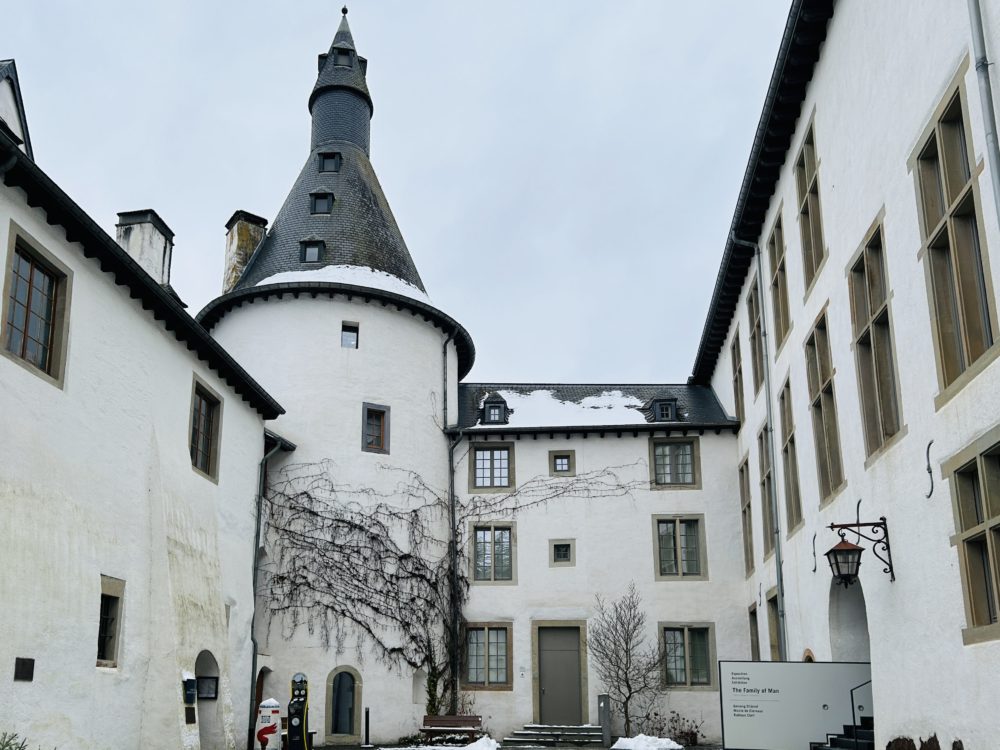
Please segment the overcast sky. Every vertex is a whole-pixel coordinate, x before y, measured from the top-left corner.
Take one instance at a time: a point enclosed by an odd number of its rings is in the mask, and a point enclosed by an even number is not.
[[[374,101],[371,159],[432,301],[467,327],[477,345],[477,364],[467,380],[522,382],[683,382],[691,370],[729,225],[787,13],[785,0],[700,2],[564,0],[492,3],[466,0],[354,0],[348,16],[359,53],[369,59],[368,82]],[[37,163],[113,236],[117,211],[154,208],[176,233],[172,282],[194,313],[220,292],[226,220],[239,208],[273,219],[309,152],[308,97],[316,78],[316,55],[327,50],[340,19],[339,1],[165,0],[160,2],[50,0],[16,4],[4,12],[0,57],[15,57]]]

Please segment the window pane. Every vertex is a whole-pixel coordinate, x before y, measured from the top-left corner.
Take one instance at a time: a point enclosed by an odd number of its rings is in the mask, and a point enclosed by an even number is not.
[[[384,428],[385,412],[373,409],[368,409],[366,415],[366,425],[365,442],[366,448],[378,450],[384,449]]]
[[[508,682],[507,667],[507,628],[489,628],[489,667],[488,680],[490,684],[499,684]]]
[[[471,683],[477,683],[481,684],[485,682],[485,646],[484,641],[485,631],[481,628],[467,630],[467,681]]]
[[[571,560],[571,544],[560,544],[553,544],[553,560],[556,562],[567,562]]]
[[[679,628],[668,628],[664,630],[665,640],[665,657],[667,685],[682,685],[687,684],[686,660],[684,644],[684,630]]]
[[[974,626],[988,625],[997,622],[997,612],[996,597],[986,535],[981,535],[965,542],[965,549],[967,564],[970,602]]]
[[[690,652],[690,681],[692,685],[705,685],[710,684],[711,669],[707,628],[689,628],[688,633]]]
[[[693,443],[667,443],[654,446],[655,480],[657,484],[689,484],[694,482],[693,469]]]
[[[492,480],[490,454],[490,450],[476,450],[475,452],[475,479],[474,486],[479,487],[487,487],[492,486]]]
[[[509,450],[505,448],[503,449],[492,450],[493,472],[492,470],[493,486],[502,487],[509,486]]]
[[[488,528],[475,528],[474,557],[474,576],[475,580],[491,580],[493,567],[492,556],[491,530]]]
[[[701,575],[698,520],[686,520],[681,522],[681,546],[682,574],[687,575]]]
[[[494,548],[493,552],[494,560],[494,580],[512,580],[512,572],[511,530],[508,528],[496,528],[494,531]]]
[[[674,521],[658,521],[659,559],[659,563],[660,575],[677,575],[678,569],[676,556],[675,525]]]

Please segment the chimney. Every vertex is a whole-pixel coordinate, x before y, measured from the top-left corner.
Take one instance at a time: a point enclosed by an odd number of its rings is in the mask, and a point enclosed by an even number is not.
[[[173,245],[174,233],[153,209],[119,212],[116,236],[117,243],[160,285],[169,284]]]
[[[268,221],[263,218],[242,210],[237,210],[225,225],[227,230],[223,286],[223,294],[232,290],[238,281],[251,255],[264,237]]]

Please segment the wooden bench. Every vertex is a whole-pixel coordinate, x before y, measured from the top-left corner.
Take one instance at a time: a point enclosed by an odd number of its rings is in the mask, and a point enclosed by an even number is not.
[[[482,731],[482,717],[478,715],[441,715],[437,716],[425,715],[423,721],[423,725],[419,730],[426,735],[445,735],[452,734],[465,735],[469,743],[473,742]]]

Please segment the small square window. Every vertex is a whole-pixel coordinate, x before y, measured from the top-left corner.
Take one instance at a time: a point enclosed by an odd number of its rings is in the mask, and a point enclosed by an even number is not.
[[[654,417],[655,421],[674,421],[674,403],[669,401],[658,401],[654,403]]]
[[[571,477],[576,475],[575,456],[575,451],[563,449],[561,450],[549,451],[549,475],[554,477],[558,476],[565,477]]]
[[[319,156],[319,166],[320,172],[339,172],[341,167],[342,157],[341,153],[337,152],[333,152],[329,153],[321,153]]]
[[[346,348],[357,349],[359,341],[359,325],[356,323],[348,323],[346,322],[342,324],[341,344],[342,348]]]
[[[32,658],[15,657],[15,662],[14,681],[33,681],[34,666],[35,660]]]
[[[554,457],[554,471],[559,472],[568,472],[570,465],[570,457],[567,455],[558,455]]]
[[[334,51],[334,65],[337,66],[352,67],[352,57],[349,49],[337,48]]]
[[[324,243],[320,242],[306,242],[301,244],[301,262],[318,262],[322,260],[324,247]]]
[[[487,414],[487,421],[494,422],[500,422],[502,419],[502,407],[499,405],[492,405],[488,407]]]
[[[549,567],[571,567],[575,566],[575,539],[551,539],[549,542]]]
[[[327,214],[331,213],[334,200],[334,196],[329,193],[316,193],[310,195],[311,203],[311,214]]]
[[[214,700],[218,698],[218,676],[197,676],[197,697],[199,700],[208,699]]]
[[[389,407],[370,403],[363,403],[363,434],[362,451],[389,454]]]
[[[496,394],[487,399],[482,408],[481,422],[484,424],[507,424],[509,411],[506,402]]]
[[[220,401],[204,387],[196,382],[194,389],[192,404],[190,440],[190,453],[193,468],[214,479],[217,475],[220,410]]]

